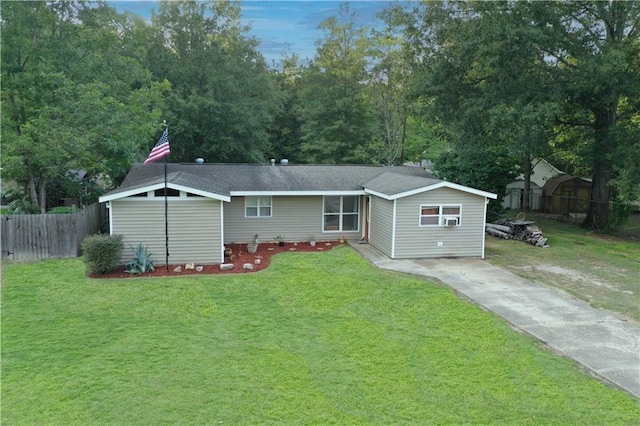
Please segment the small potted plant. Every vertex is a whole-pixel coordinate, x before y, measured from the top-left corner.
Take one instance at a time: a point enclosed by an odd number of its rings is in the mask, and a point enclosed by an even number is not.
[[[314,235],[310,234],[309,237],[309,242],[310,246],[315,247],[316,245],[316,240]]]
[[[257,252],[258,246],[258,234],[256,234],[252,243],[247,244],[247,250],[250,254],[254,254]]]
[[[285,243],[284,238],[285,240],[285,236],[283,235],[278,235],[274,237],[274,241],[275,239],[277,241],[279,246],[282,247],[284,247]]]

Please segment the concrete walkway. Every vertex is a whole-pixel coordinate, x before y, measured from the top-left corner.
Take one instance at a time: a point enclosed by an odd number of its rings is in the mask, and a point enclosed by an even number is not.
[[[502,317],[515,328],[532,335],[557,352],[573,359],[597,377],[626,391],[640,399],[640,325],[632,321],[623,321],[606,311],[594,308],[560,290],[532,282],[480,259],[446,259],[392,260],[368,244],[352,243],[352,247],[375,266],[384,269],[435,278],[478,305]]]

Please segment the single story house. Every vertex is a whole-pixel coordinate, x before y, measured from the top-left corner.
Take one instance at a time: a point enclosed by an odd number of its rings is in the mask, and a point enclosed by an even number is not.
[[[349,240],[364,239],[391,258],[484,257],[484,229],[488,200],[497,198],[495,194],[436,179],[419,167],[396,166],[392,167],[357,165],[204,164],[169,163],[167,167],[169,263],[196,262],[206,264],[222,263],[224,259],[224,243],[250,243],[257,234],[260,242],[273,242],[274,236],[283,235],[287,241],[307,241],[312,234],[318,241],[336,240],[342,237]],[[159,264],[165,252],[164,166],[161,162],[146,165],[135,164],[119,188],[100,196],[100,202],[108,202],[110,233],[123,235],[125,246],[147,245]]]

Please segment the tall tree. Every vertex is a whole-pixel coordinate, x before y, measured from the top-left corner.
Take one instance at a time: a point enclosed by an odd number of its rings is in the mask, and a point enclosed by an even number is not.
[[[370,142],[372,134],[371,109],[366,96],[368,41],[365,28],[357,28],[355,21],[355,16],[347,4],[341,4],[339,16],[326,19],[319,27],[323,32],[323,38],[318,41],[317,54],[315,61],[304,74],[301,96],[302,111],[302,148],[306,162],[325,163],[337,163],[360,162],[357,150]]]
[[[165,102],[165,114],[171,126],[172,150],[172,161],[192,161],[197,157],[203,157],[209,161],[226,162],[260,161],[264,159],[269,147],[269,129],[282,104],[279,93],[266,67],[264,59],[257,51],[257,41],[247,36],[247,29],[240,23],[240,8],[238,2],[220,1],[213,2],[182,1],[178,2],[162,2],[158,13],[152,17],[155,34],[152,46],[148,53],[147,63],[156,78],[169,80],[174,89]]]
[[[391,8],[385,10],[379,15],[384,21],[384,27],[372,30],[371,45],[371,64],[369,74],[368,84],[372,108],[378,119],[377,129],[372,140],[370,156],[376,161],[388,165],[402,164],[404,160],[404,147],[407,134],[407,123],[411,109],[411,103],[405,93],[410,72],[409,64],[404,60],[402,49],[403,42],[401,29],[403,25],[401,9]]]
[[[118,29],[124,20],[105,4],[95,4],[90,8],[81,3],[57,2],[4,2],[2,6],[2,139],[3,173],[6,178],[20,183],[25,197],[43,212],[47,209],[47,190],[53,180],[62,181],[70,169],[83,169],[95,176],[115,177],[130,167],[143,142],[149,139],[159,115],[160,92],[164,87],[152,82],[149,74],[136,60],[121,54],[122,42]]]
[[[301,150],[302,123],[300,113],[300,92],[302,88],[302,78],[305,71],[304,66],[300,64],[299,58],[296,54],[282,59],[280,67],[273,70],[275,81],[282,95],[283,102],[281,110],[275,118],[270,134],[270,142],[269,157],[276,159],[288,159],[299,164],[305,160]]]
[[[511,153],[527,159],[547,149],[544,140],[550,140],[549,130],[558,133],[577,126],[590,131],[582,132],[583,148],[578,154],[590,163],[593,182],[592,201],[585,225],[594,229],[604,229],[609,219],[609,203],[616,193],[618,162],[617,152],[633,143],[630,133],[621,131],[619,111],[621,103],[636,105],[640,89],[638,37],[639,3],[612,1],[608,2],[518,2],[484,3],[449,2],[440,4],[426,3],[408,28],[407,35],[412,41],[413,55],[417,59],[416,78],[423,90],[419,94],[435,100],[433,113],[473,135],[480,141],[483,135],[489,144],[496,143],[510,149]]]
[[[625,125],[637,111],[640,94],[640,45],[637,40],[640,33],[640,6],[639,2],[610,1],[606,2],[571,2],[553,3],[544,8],[540,5],[531,4],[536,29],[548,35],[548,40],[541,44],[544,64],[550,68],[555,87],[564,97],[563,110],[557,121],[560,127],[585,127],[590,133],[586,141],[589,147],[583,154],[592,167],[592,199],[584,226],[598,230],[605,228],[609,222],[610,210],[610,201],[616,201],[616,194],[620,193],[621,163],[626,157],[618,155],[628,151],[630,146],[637,142],[637,136],[625,131]],[[634,187],[640,184],[640,176],[631,180]]]

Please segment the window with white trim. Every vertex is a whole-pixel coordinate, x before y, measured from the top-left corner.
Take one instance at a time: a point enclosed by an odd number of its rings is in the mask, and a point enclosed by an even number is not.
[[[420,226],[459,226],[461,223],[461,205],[420,205]]]
[[[323,219],[323,230],[329,232],[336,231],[334,232],[359,231],[359,196],[324,196]]]
[[[252,217],[272,217],[272,198],[269,196],[246,196],[245,199],[245,217],[249,218]]]

